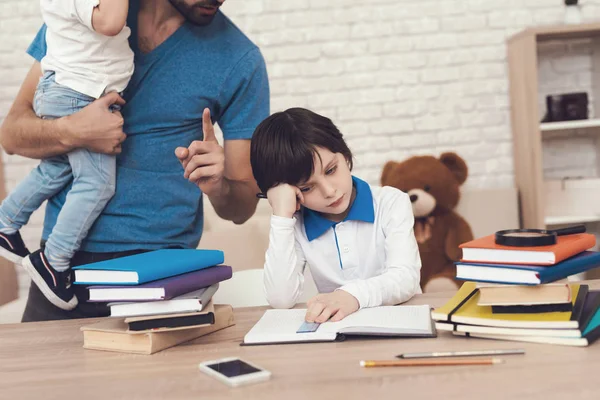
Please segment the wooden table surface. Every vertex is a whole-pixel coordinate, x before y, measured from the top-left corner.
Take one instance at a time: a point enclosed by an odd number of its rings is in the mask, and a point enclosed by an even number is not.
[[[312,399],[456,399],[600,399],[600,344],[579,348],[455,337],[442,331],[436,339],[406,339],[352,340],[336,343],[258,346],[239,346],[242,339],[266,308],[247,308],[235,310],[236,325],[221,331],[149,356],[86,350],[82,348],[82,334],[78,329],[92,320],[76,320],[4,325],[0,326],[0,399],[175,399]],[[526,348],[526,355],[503,356],[505,364],[491,366],[359,368],[359,361],[365,359],[390,359],[401,352],[509,348]],[[198,362],[229,356],[241,357],[272,371],[271,381],[232,389],[199,371]],[[449,292],[416,296],[409,304],[428,304],[434,307],[441,306],[450,296]],[[591,288],[600,289],[599,280],[589,282]]]

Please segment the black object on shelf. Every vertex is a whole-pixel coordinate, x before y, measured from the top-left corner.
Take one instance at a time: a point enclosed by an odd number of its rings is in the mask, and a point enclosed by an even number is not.
[[[555,122],[564,121],[583,120],[588,119],[588,96],[586,92],[578,92],[574,93],[571,93],[555,95],[550,95],[546,96],[547,113],[541,122]]]

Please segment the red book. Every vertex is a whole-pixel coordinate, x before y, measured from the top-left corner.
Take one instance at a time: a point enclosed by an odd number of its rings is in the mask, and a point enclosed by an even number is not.
[[[495,235],[490,235],[464,243],[459,246],[463,253],[461,261],[466,262],[501,263],[539,265],[553,265],[566,259],[578,254],[595,246],[596,242],[596,237],[592,234],[586,233],[558,236],[556,244],[548,246],[526,247],[503,246],[495,243]]]

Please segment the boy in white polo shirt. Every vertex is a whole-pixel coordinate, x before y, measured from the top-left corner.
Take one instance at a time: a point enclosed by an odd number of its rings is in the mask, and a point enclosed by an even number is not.
[[[361,308],[403,303],[420,291],[420,273],[421,263],[416,240],[413,231],[414,219],[410,200],[407,194],[393,187],[374,187],[351,175],[352,155],[341,134],[331,120],[303,108],[294,108],[268,116],[255,130],[251,144],[251,162],[254,176],[261,191],[265,193],[273,210],[269,246],[266,253],[264,281],[266,296],[271,306],[277,308],[289,308],[294,306],[302,292],[304,281],[304,268],[308,265],[320,294],[309,300],[306,321],[313,322],[337,321]]]
[[[67,154],[42,160],[36,169],[32,171],[0,205],[0,255],[14,262],[21,262],[43,294],[56,306],[66,310],[75,309],[77,302],[71,283],[70,261],[96,219],[115,192],[115,156],[90,152],[85,149],[78,149]],[[133,73],[133,55],[128,42],[130,31],[126,24],[129,0],[41,0],[42,15],[47,28],[46,38],[47,52],[41,63],[43,75],[36,89],[33,106],[37,116],[46,119],[55,119],[76,113],[102,96],[106,107],[114,110],[124,103],[118,94],[125,89]],[[19,229],[27,223],[32,213],[46,200],[72,182],[72,186],[44,249],[30,254],[20,236]]]

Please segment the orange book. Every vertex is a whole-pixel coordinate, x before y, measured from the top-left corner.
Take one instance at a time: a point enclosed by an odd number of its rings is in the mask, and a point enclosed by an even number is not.
[[[516,247],[499,245],[495,243],[495,234],[476,239],[472,241],[464,243],[459,246],[463,253],[461,261],[466,262],[501,263],[535,265],[553,265],[566,259],[578,254],[595,246],[596,242],[596,237],[592,234],[586,233],[561,236],[557,236],[557,241],[556,245],[531,247]]]

